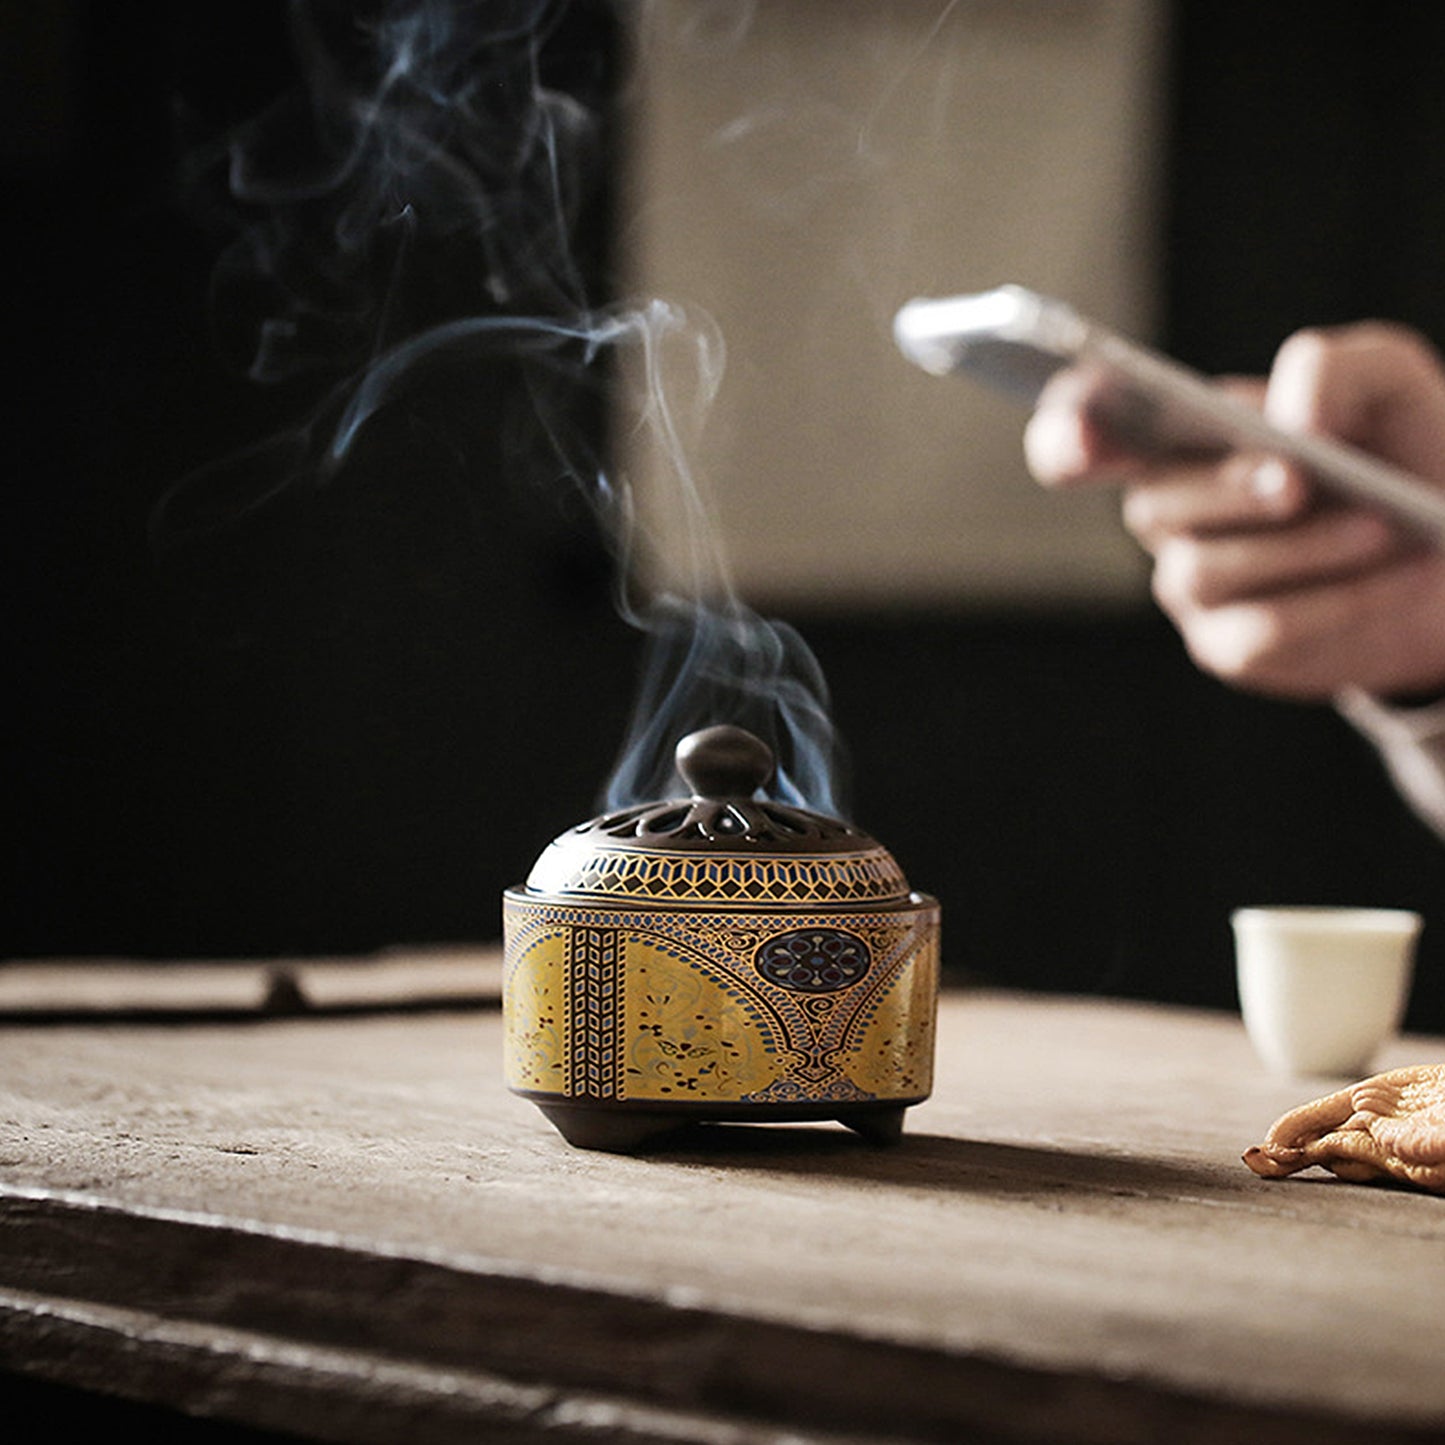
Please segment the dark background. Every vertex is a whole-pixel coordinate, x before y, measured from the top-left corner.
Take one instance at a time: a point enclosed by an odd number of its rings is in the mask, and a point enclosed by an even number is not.
[[[204,536],[152,534],[153,508],[179,478],[295,422],[314,398],[301,386],[259,387],[237,373],[213,321],[209,284],[226,232],[213,171],[186,185],[207,140],[255,112],[292,78],[279,5],[107,4],[9,9],[0,157],[12,226],[4,664],[12,682],[5,723],[12,864],[3,954],[197,956],[365,950],[393,943],[490,940],[499,933],[498,896],[554,833],[592,813],[621,737],[640,659],[638,640],[612,611],[606,562],[574,497],[519,476],[520,381],[500,362],[463,382],[446,375],[384,414],[338,485],[295,488]],[[892,847],[915,882],[943,899],[950,970],[1007,985],[1232,1005],[1227,912],[1246,902],[1345,902],[1418,907],[1428,916],[1412,1022],[1445,1028],[1445,852],[1394,798],[1371,752],[1330,711],[1243,698],[1197,674],[1159,616],[1039,611],[790,616],[821,658],[853,764],[853,816]],[[1422,5],[1217,1],[1176,5],[1164,343],[1205,369],[1261,369],[1294,326],[1384,313],[1445,340],[1445,10]],[[601,4],[583,5],[552,45],[557,74],[604,101],[611,28]],[[605,186],[583,214],[583,257],[601,293],[608,281]],[[578,423],[606,444],[595,411]]]

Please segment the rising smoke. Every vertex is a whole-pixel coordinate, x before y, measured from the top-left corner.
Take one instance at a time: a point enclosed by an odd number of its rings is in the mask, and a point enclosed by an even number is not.
[[[705,402],[721,376],[721,345],[708,321],[658,297],[623,301],[589,294],[586,249],[606,219],[598,213],[613,109],[626,88],[609,56],[625,53],[626,10],[599,0],[291,0],[288,13],[300,84],[195,162],[193,183],[223,173],[225,198],[238,229],[216,267],[213,300],[219,335],[238,366],[257,384],[310,383],[318,398],[295,426],[186,480],[157,509],[156,534],[169,542],[231,521],[296,488],[342,485],[355,443],[377,413],[444,374],[504,363],[523,377],[532,420],[554,458],[544,473],[584,497],[615,564],[617,607],[650,640],[633,715],[602,801],[612,808],[674,792],[672,748],[692,728],[734,721],[764,736],[779,759],[775,796],[838,813],[837,752],[821,669],[796,631],[752,612],[731,588],[700,478],[694,477],[674,398],[680,391]],[[599,393],[620,410],[619,361],[642,380],[630,424],[651,427],[669,459],[690,556],[668,572],[689,580],[667,595],[641,595],[634,559],[654,544],[640,534],[629,483],[600,453],[580,416]],[[614,26],[609,47],[577,42],[578,17],[598,34]]]

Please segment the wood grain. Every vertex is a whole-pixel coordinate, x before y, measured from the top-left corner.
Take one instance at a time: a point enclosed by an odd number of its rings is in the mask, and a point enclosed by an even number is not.
[[[0,1365],[190,1410],[336,1440],[439,1439],[510,1439],[737,1440],[814,1439],[1140,1442],[1426,1440],[1445,1430],[1445,1200],[1315,1176],[1262,1182],[1238,1158],[1281,1111],[1319,1091],[1318,1081],[1280,1082],[1261,1072],[1234,1016],[1090,1001],[958,993],[943,1003],[938,1088],[896,1150],[874,1150],[835,1126],[709,1126],[646,1158],[576,1152],[499,1083],[500,1017],[490,1012],[308,1017],[235,1025],[0,1028]],[[1409,1038],[1393,1044],[1380,1066],[1445,1057],[1445,1041]]]

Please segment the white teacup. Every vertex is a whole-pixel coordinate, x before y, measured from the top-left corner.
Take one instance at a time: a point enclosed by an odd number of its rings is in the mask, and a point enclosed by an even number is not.
[[[1248,907],[1232,913],[1239,996],[1245,1026],[1255,1050],[1270,1070],[1287,1075],[1365,1075],[1381,1045],[1398,1031],[1409,996],[1421,916],[1406,910],[1339,907]]]

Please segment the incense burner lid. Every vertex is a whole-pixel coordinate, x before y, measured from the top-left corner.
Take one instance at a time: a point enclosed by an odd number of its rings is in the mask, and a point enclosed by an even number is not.
[[[909,898],[909,884],[890,852],[866,832],[841,819],[760,796],[774,774],[774,758],[765,743],[742,728],[722,724],[691,733],[678,744],[675,763],[690,795],[615,810],[569,829],[543,851],[527,880],[526,892],[557,897],[600,897],[711,906],[829,906],[894,902]]]

